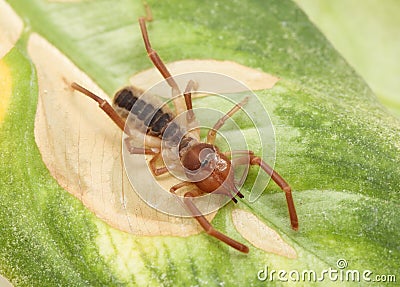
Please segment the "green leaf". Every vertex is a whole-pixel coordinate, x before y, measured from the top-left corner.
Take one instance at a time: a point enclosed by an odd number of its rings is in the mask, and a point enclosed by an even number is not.
[[[400,72],[398,63],[399,59],[400,40],[397,36],[400,20],[397,16],[400,12],[399,2],[394,0],[381,1],[377,0],[366,0],[361,3],[356,0],[318,1],[296,0],[313,22],[317,25],[332,44],[366,81],[378,97],[380,101],[398,116],[400,115],[400,98],[398,94],[400,87],[398,76]]]
[[[269,112],[276,130],[277,146],[276,168],[291,185],[299,217],[300,231],[290,230],[285,197],[273,183],[269,185],[262,196],[253,204],[243,201],[237,205],[230,204],[221,209],[212,222],[217,229],[250,246],[250,254],[243,255],[203,233],[187,237],[161,236],[141,236],[124,233],[109,226],[84,207],[82,203],[59,186],[42,161],[34,136],[34,123],[38,94],[35,68],[26,52],[27,39],[32,32],[39,33],[58,48],[110,95],[126,83],[132,74],[152,66],[145,53],[136,19],[145,13],[141,1],[87,1],[63,3],[34,0],[30,1],[14,0],[9,3],[25,22],[25,33],[15,47],[1,60],[9,68],[12,79],[12,94],[5,118],[0,125],[0,157],[4,167],[0,172],[0,272],[16,286],[112,286],[116,285],[139,286],[182,286],[197,285],[250,286],[267,284],[257,279],[257,272],[266,266],[271,270],[314,270],[318,273],[327,268],[339,269],[336,264],[339,259],[347,259],[349,270],[371,270],[374,274],[397,274],[400,260],[399,227],[400,121],[388,114],[365,83],[352,69],[292,2],[286,0],[237,2],[223,1],[175,1],[149,1],[155,20],[149,24],[149,32],[154,47],[166,62],[187,59],[209,59],[230,60],[281,77],[274,89],[256,92]],[[236,208],[251,211],[262,221],[280,234],[284,241],[295,249],[298,258],[292,259],[255,248],[240,235],[232,223],[231,212]],[[208,107],[217,104],[200,97],[194,105]],[[249,187],[256,172],[254,168],[244,188]],[[277,279],[270,284],[284,285]]]

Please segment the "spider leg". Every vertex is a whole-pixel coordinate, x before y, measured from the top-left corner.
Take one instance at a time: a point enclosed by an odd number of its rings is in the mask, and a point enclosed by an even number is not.
[[[192,80],[190,80],[187,85],[184,93],[184,97],[186,106],[188,112],[187,117],[188,122],[192,122],[195,118],[195,116],[192,108],[192,92],[196,85],[196,83]]]
[[[170,188],[170,192],[175,194],[175,191],[183,187],[193,184],[192,182],[184,181],[182,182],[181,182],[175,185]]]
[[[287,182],[270,166],[259,157],[254,155],[249,152],[249,155],[235,159],[235,164],[244,164],[257,165],[261,167],[267,174],[271,176],[271,178],[285,193],[289,214],[292,229],[298,230],[298,219],[293,199],[292,195],[291,188]]]
[[[159,153],[159,148],[141,148],[131,145],[130,139],[129,137],[124,139],[126,147],[130,154],[145,154],[154,155],[158,153]]]
[[[145,9],[146,15],[145,20],[149,22],[153,21],[153,17],[152,12],[150,8],[150,7],[147,2],[144,2],[143,4]]]
[[[181,94],[180,90],[178,85],[161,59],[156,51],[152,47],[149,39],[147,30],[146,21],[149,21],[148,16],[139,18],[139,23],[145,47],[148,55],[150,59],[154,65],[158,70],[167,82],[172,89],[172,93],[173,101],[177,115],[181,113],[185,110],[180,101],[180,99],[176,97]],[[150,9],[146,8],[146,11]]]
[[[212,129],[210,129],[207,135],[207,143],[212,144],[214,144],[216,136],[216,133],[232,115],[241,109],[247,102],[249,98],[247,97],[240,102],[241,103],[236,104],[233,108],[217,121],[217,122]]]
[[[190,132],[199,142],[200,140],[200,129],[197,122],[194,121],[196,121],[196,117],[193,111],[192,100],[192,91],[196,89],[197,88],[197,84],[194,80],[190,80],[187,85],[184,93],[184,97],[186,106],[187,113],[186,116],[187,127],[189,128],[190,127],[192,131]]]
[[[96,95],[85,88],[74,82],[71,85],[72,88],[89,97],[94,100],[98,103],[100,108],[109,116],[120,129],[128,135],[130,135],[130,134],[127,128],[125,131],[125,120],[118,115],[118,114],[106,100],[102,99]]]
[[[129,136],[132,136],[128,128],[125,128],[125,121],[113,108],[106,100],[102,99],[96,95],[85,88],[74,82],[70,85],[74,89],[89,97],[98,103],[100,108],[110,117],[123,132]],[[158,153],[153,149],[145,148],[140,148],[132,146],[129,141],[129,137],[125,139],[125,142],[129,152],[132,154],[154,154]],[[150,137],[147,134],[146,137]]]
[[[189,211],[193,214],[193,218],[197,220],[198,222],[206,232],[208,234],[214,237],[232,247],[241,252],[245,253],[249,253],[249,248],[245,245],[235,240],[216,230],[206,218],[202,215],[200,211],[193,202],[191,198],[198,196],[202,194],[202,192],[198,190],[193,190],[185,193],[184,198],[184,202]]]
[[[222,233],[214,229],[210,222],[202,215],[200,210],[196,206],[193,202],[191,198],[202,195],[204,193],[200,190],[193,190],[185,193],[183,201],[180,201],[184,206],[192,214],[193,218],[197,220],[198,222],[206,232],[208,234],[214,237],[239,251],[244,253],[248,253],[249,251],[248,247],[239,242],[238,242]],[[175,185],[170,188],[170,192],[176,195],[175,191],[183,187],[193,184],[194,183],[185,181],[179,183]]]
[[[226,156],[229,157],[231,157],[231,156],[236,154],[237,155],[243,154],[248,155],[252,155],[254,154],[253,151],[245,150],[233,150],[235,151],[224,152],[222,153]]]
[[[164,174],[168,172],[168,170],[166,166],[160,167],[158,168],[156,165],[157,162],[160,157],[161,153],[159,152],[160,153],[156,153],[152,159],[150,160],[149,165],[151,170],[155,176],[158,176]]]

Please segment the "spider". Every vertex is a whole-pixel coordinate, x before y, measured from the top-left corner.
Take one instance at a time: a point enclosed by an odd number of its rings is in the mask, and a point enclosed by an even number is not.
[[[169,172],[167,166],[157,167],[156,163],[160,157],[161,142],[166,142],[178,150],[177,158],[183,168],[188,181],[183,181],[171,187],[169,191],[175,195],[177,190],[183,187],[196,185],[189,191],[184,193],[182,201],[186,208],[208,234],[243,253],[249,253],[249,248],[245,245],[216,230],[201,212],[191,199],[207,194],[214,193],[224,194],[237,204],[236,197],[245,198],[235,186],[232,161],[229,157],[235,152],[221,152],[215,144],[217,132],[232,115],[241,109],[246,102],[247,98],[237,104],[221,118],[217,122],[208,132],[206,142],[200,142],[198,138],[194,137],[189,133],[185,133],[183,129],[173,121],[176,116],[165,107],[158,107],[140,98],[144,91],[132,86],[124,87],[115,94],[112,105],[78,84],[74,82],[71,87],[98,102],[99,106],[117,125],[129,138],[133,137],[133,131],[128,126],[127,116],[133,117],[146,128],[146,137],[154,140],[146,141],[146,147],[136,147],[128,144],[129,154],[141,154],[154,155],[148,164],[155,177]],[[238,151],[245,155],[235,159],[235,164],[257,165],[270,176],[275,183],[285,192],[291,226],[293,230],[298,230],[298,220],[290,186],[273,168],[252,152],[253,151]],[[149,8],[146,4],[146,16],[138,19],[146,51],[151,61],[171,88],[173,97],[182,95],[178,85],[157,53],[151,46],[145,22],[152,21],[152,16]],[[183,94],[187,112],[187,120],[192,121],[195,116],[192,107],[192,92],[197,84],[193,81],[189,81]]]

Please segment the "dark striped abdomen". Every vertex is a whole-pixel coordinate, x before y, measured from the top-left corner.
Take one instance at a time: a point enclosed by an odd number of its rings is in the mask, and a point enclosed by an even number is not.
[[[166,108],[160,107],[160,104],[156,105],[145,101],[140,98],[142,91],[133,87],[125,87],[116,93],[114,97],[113,104],[114,108],[120,116],[126,119],[130,113],[144,125],[147,129],[146,133],[149,135],[154,136],[178,143],[182,135],[182,133],[179,126],[175,123],[171,123],[174,117]]]

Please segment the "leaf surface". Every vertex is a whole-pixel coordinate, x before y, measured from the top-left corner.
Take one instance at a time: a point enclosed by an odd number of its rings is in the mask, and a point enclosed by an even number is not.
[[[12,80],[12,96],[4,119],[0,127],[0,159],[6,168],[0,169],[0,271],[16,286],[92,286],[137,285],[164,286],[213,285],[235,286],[266,285],[257,279],[257,272],[266,265],[271,269],[285,271],[312,269],[318,272],[329,267],[336,268],[337,259],[346,258],[350,269],[371,270],[376,274],[397,274],[400,257],[399,211],[400,137],[399,121],[386,112],[363,81],[347,64],[293,3],[289,1],[251,1],[243,3],[205,0],[201,5],[194,1],[176,1],[150,2],[155,20],[148,26],[153,45],[167,63],[187,59],[206,59],[229,60],[281,78],[272,90],[258,90],[257,94],[269,112],[276,130],[277,148],[276,168],[292,186],[301,228],[298,232],[290,230],[284,194],[272,183],[254,204],[243,201],[236,206],[230,204],[219,211],[212,223],[217,229],[250,246],[250,254],[242,255],[203,233],[189,237],[132,235],[114,229],[95,216],[82,203],[59,186],[44,164],[35,142],[34,125],[39,90],[36,69],[27,53],[28,40],[32,30],[44,37],[70,59],[109,95],[125,84],[133,74],[152,67],[144,51],[136,19],[145,12],[140,1],[90,1],[58,3],[37,0],[27,1],[14,0],[9,3],[25,22],[26,30],[17,44],[1,61],[10,69]],[[297,257],[293,259],[256,248],[237,232],[232,220],[232,212],[237,208],[250,212],[275,232],[296,251]],[[196,106],[211,107],[219,102],[200,98],[195,101]],[[257,170],[253,168],[245,185],[244,194],[254,179]],[[251,146],[257,153],[261,147]],[[276,280],[270,284],[283,284]]]

